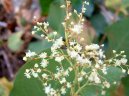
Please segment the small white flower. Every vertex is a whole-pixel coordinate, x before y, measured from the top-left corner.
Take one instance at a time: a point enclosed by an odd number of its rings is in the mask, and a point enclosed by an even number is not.
[[[123,58],[120,60],[122,64],[126,64],[128,60],[125,58]]]
[[[110,83],[106,81],[102,83],[104,84],[104,86],[108,88],[110,88]]]
[[[115,82],[114,80],[113,84],[117,84],[116,80]]]
[[[65,95],[66,94],[66,90],[63,86],[61,89],[61,94]]]
[[[124,69],[122,69],[122,72],[125,73],[127,71]]]
[[[42,65],[40,66],[44,68],[47,67],[48,63],[48,61],[44,59],[43,59],[40,64]]]
[[[64,60],[64,56],[59,56],[61,57],[55,57],[55,61],[60,62],[63,60]]]
[[[41,73],[41,69],[39,67],[37,70],[37,73]]]
[[[57,74],[54,74],[55,78],[57,78],[57,79],[62,75],[58,72]]]
[[[63,72],[64,74],[64,76],[69,76],[69,71],[67,70]]]
[[[89,5],[89,2],[85,1],[84,4]]]
[[[67,69],[71,72],[73,69],[74,68],[70,67]]]
[[[38,29],[38,27],[36,26],[34,26],[34,29]]]
[[[84,64],[84,60],[82,56],[78,55],[77,55],[76,59],[79,63]]]
[[[26,53],[26,57],[31,57],[36,55],[36,53],[35,52],[31,52],[30,50]]]
[[[37,74],[32,68],[31,72],[32,70],[32,76],[35,78],[39,77],[38,76],[38,72]]]
[[[43,34],[41,34],[41,37],[45,37],[45,35]]]
[[[44,59],[45,58],[47,57],[47,53],[45,52],[44,52],[40,54],[39,57]]]
[[[128,70],[128,75],[129,73],[129,68]]]
[[[105,67],[104,67],[101,69],[103,73],[104,74],[106,75],[107,73],[107,68]]]
[[[42,77],[45,79],[49,78],[48,77],[48,75],[44,73],[43,72]]]
[[[51,85],[47,86],[46,85],[45,89],[44,89],[46,94],[49,94],[51,90]]]
[[[56,93],[56,92],[52,87],[51,90],[49,94],[51,95],[49,96],[57,96]]]
[[[61,81],[60,79],[60,82],[61,84],[66,83],[66,79],[64,78],[63,77]]]
[[[76,43],[74,40],[73,42],[69,42],[70,44],[70,46],[74,46]]]
[[[86,12],[86,8],[82,8],[82,12],[85,13]]]
[[[100,66],[101,65],[97,64],[96,63],[95,68],[100,68]]]
[[[94,70],[90,75],[88,79],[92,82],[94,82],[98,84],[99,83],[101,83],[101,81],[96,72]]]
[[[27,61],[27,57],[26,56],[22,58],[24,59],[22,60]]]
[[[106,56],[104,54],[104,50],[103,52],[101,48],[98,53],[99,53],[99,57],[101,58],[105,58]]]
[[[115,64],[116,66],[120,66],[121,65],[121,61],[120,60],[116,60]]]
[[[103,61],[102,60],[98,60],[98,62],[99,64],[103,64]]]
[[[48,29],[46,28],[50,25],[49,24],[48,22],[44,22],[43,25],[44,25],[44,29]]]
[[[78,44],[74,47],[76,48],[78,52],[82,50],[82,46]]]
[[[114,55],[116,52],[116,50],[113,50]]]
[[[101,94],[105,96],[106,92],[107,91],[102,90]]]
[[[86,75],[86,72],[85,71],[81,71],[81,75],[84,76]]]
[[[85,46],[85,48],[87,51],[92,50],[97,50],[101,47],[97,44],[91,44],[93,45],[89,45]]]
[[[32,31],[32,35],[34,35],[36,32],[37,31]]]
[[[59,48],[63,46],[64,44],[63,37],[59,37],[61,38],[56,39],[54,43],[51,48],[51,51],[54,51]]]
[[[83,79],[83,77],[79,77],[78,80],[80,83]]]
[[[68,54],[71,58],[76,58],[78,54],[78,52],[77,52],[73,50],[74,51],[67,50]]]
[[[31,74],[29,69],[26,69],[24,74],[27,78],[31,78]]]
[[[68,81],[67,83],[67,87],[70,88],[71,88],[71,85]]]
[[[52,33],[55,35],[57,35],[57,32],[55,31]]]
[[[34,66],[34,67],[38,68],[40,66],[36,63]]]
[[[75,24],[73,28],[71,28],[72,31],[78,34],[80,34],[82,30],[83,26],[82,28],[82,25],[78,24],[76,26]]]
[[[63,8],[67,7],[64,5],[59,6],[62,8]]]
[[[40,26],[44,25],[40,22],[37,22],[38,27],[39,26]]]
[[[125,51],[121,51],[121,54],[125,53]]]

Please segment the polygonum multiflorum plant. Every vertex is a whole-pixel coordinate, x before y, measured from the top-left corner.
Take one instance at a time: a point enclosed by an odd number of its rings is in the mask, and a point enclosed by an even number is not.
[[[115,72],[115,69],[114,71],[110,70],[114,68],[119,68],[121,72],[126,73],[126,70],[122,68],[124,68],[128,69],[126,55],[124,55],[124,51],[121,51],[118,55],[114,49],[113,51],[114,57],[107,59],[102,49],[104,45],[93,44],[84,46],[79,43],[78,42],[74,37],[78,37],[78,36],[83,30],[84,21],[83,14],[86,10],[85,6],[89,5],[89,3],[85,1],[84,3],[83,1],[82,12],[78,14],[76,10],[72,13],[77,15],[78,21],[75,22],[71,20],[72,12],[70,12],[70,1],[66,0],[66,4],[65,5],[61,5],[60,7],[65,9],[66,11],[66,16],[64,20],[64,22],[62,22],[64,28],[65,36],[66,37],[59,37],[58,32],[54,31],[55,32],[50,32],[49,27],[49,23],[47,22],[41,23],[43,22],[37,22],[37,26],[34,26],[35,31],[32,32],[32,34],[36,34],[36,32],[40,30],[44,32],[40,36],[53,43],[51,47],[51,53],[45,51],[39,54],[38,54],[34,52],[28,51],[23,59],[26,61],[27,60],[39,60],[40,62],[35,63],[32,68],[26,69],[24,75],[29,79],[36,78],[40,80],[42,82],[43,86],[42,90],[46,95],[47,96],[82,96],[82,91],[86,91],[85,88],[93,85],[98,86],[101,91],[96,92],[96,94],[99,94],[99,92],[103,95],[107,94],[106,93],[106,89],[110,88],[113,84],[118,84],[118,81],[116,81],[112,79],[114,78],[109,76]],[[79,38],[82,42],[85,38]],[[48,35],[51,33],[53,36]]]

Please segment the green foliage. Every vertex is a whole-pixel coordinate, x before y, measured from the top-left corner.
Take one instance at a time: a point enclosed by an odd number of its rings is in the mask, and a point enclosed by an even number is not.
[[[58,34],[60,34],[62,36],[64,36],[64,29],[62,23],[64,21],[65,15],[65,9],[60,8],[60,6],[64,4],[65,3],[64,0],[55,0],[55,1],[51,3],[53,4],[51,4],[48,18],[48,23],[49,21],[50,27],[54,30],[58,32]]]
[[[73,8],[74,9],[75,9],[79,12],[81,12],[82,4],[83,1],[88,1],[90,4],[87,6],[84,7],[88,10],[84,13],[84,15],[89,17],[93,15],[92,14],[94,10],[94,5],[93,1],[95,0],[71,0]]]
[[[51,43],[46,40],[40,40],[42,41],[38,41],[32,42],[30,43],[28,49],[29,50],[36,52],[38,52],[38,53],[43,51],[44,50],[45,50],[51,47]]]
[[[46,96],[46,94],[44,92],[43,85],[42,87],[42,82],[40,80],[32,78],[31,79],[27,79],[24,75],[25,70],[33,67],[35,63],[39,63],[42,61],[38,60],[31,60],[27,62],[19,71],[17,75],[15,80],[13,89],[10,95],[11,96]],[[96,96],[98,93],[98,96],[102,96],[100,95],[101,91],[100,92],[101,88],[101,87],[94,85],[87,85],[89,86],[85,86],[81,89],[80,94],[82,96]],[[105,78],[109,80],[112,85],[114,81],[119,81],[122,75],[122,73],[119,68],[109,67],[107,71],[108,71],[109,74],[106,76],[104,76]],[[55,72],[56,68],[56,66],[61,66],[54,60],[52,59],[48,61],[50,62],[47,68],[49,70],[52,72]],[[74,77],[74,72],[71,72],[69,77],[66,79],[68,79],[70,83],[71,82],[74,80],[75,76]],[[67,60],[64,60],[62,63],[62,64],[66,70],[69,66],[69,62],[68,64]],[[59,88],[60,86],[59,87],[58,83],[51,81],[51,82],[54,87],[55,88]],[[112,87],[106,91],[109,92],[106,94],[111,94],[111,93],[114,89],[114,87]],[[49,49],[44,52],[47,52],[49,55],[51,51]],[[69,96],[67,93],[65,96]],[[105,96],[109,96],[111,95],[107,95]],[[109,90],[111,91],[108,91]]]
[[[91,21],[92,24],[95,29],[95,30],[97,33],[98,34],[103,34],[105,29],[106,28],[108,24],[107,24],[105,19],[101,13],[97,14],[92,16],[90,21]]]
[[[55,0],[39,0],[39,3],[41,7],[41,14],[44,15],[48,15],[49,11],[49,7],[52,2],[53,1]]]
[[[124,85],[125,95],[125,96],[129,96],[129,76],[126,77],[122,79],[122,84]]]
[[[5,90],[0,84],[0,96],[5,96]]]
[[[23,43],[22,39],[21,41],[22,32],[16,32],[18,33],[14,33],[11,35],[10,36],[8,39],[8,46],[11,50],[15,52],[16,52],[17,50],[18,52],[21,47]]]
[[[25,77],[24,74],[25,69],[30,68],[34,65],[34,64],[39,62],[39,60],[32,60],[34,61],[30,61],[25,64],[26,65],[22,67],[19,71],[16,77],[15,84],[14,82],[14,87],[10,95],[11,96],[38,96],[36,95],[40,96],[44,96],[46,95],[42,92],[44,92],[42,87],[42,83],[38,81],[40,80],[36,79],[30,79],[30,80]]]
[[[80,96],[95,96],[99,93],[96,92],[100,89],[96,86],[94,85],[90,85],[92,86],[87,86],[82,90],[80,94],[82,95]]]
[[[128,43],[129,37],[129,26],[128,28],[129,22],[129,18],[126,18],[122,20],[117,22],[110,26],[106,29],[106,33],[108,37],[109,43],[109,47],[107,51],[107,54],[110,59],[110,56],[112,56],[111,51],[112,50],[114,49],[118,51],[123,50],[125,51],[125,53],[129,59],[129,41]],[[129,78],[128,76],[126,77],[121,81],[123,81],[124,89],[125,87],[125,92],[126,96],[129,96],[129,92],[128,91],[129,87],[128,82],[129,82]]]
[[[104,18],[101,14],[97,14],[97,15],[91,17],[91,22],[94,28],[96,29],[97,33],[104,33],[104,31],[105,27],[107,29],[105,31],[108,38],[108,41],[109,47],[107,51],[107,53],[108,57],[112,56],[111,51],[115,49],[117,51],[125,50],[126,52],[126,54],[129,58],[129,50],[128,52],[129,46],[129,42],[124,42],[127,41],[128,41],[129,35],[129,26],[128,28],[129,22],[129,18],[124,18],[126,19],[117,22],[107,28],[106,27],[108,25],[107,24]],[[43,88],[42,83],[40,80],[32,78],[33,79],[26,79],[26,77],[24,75],[25,69],[28,69],[32,67],[36,63],[40,63],[40,60],[31,60],[28,62],[21,68],[16,77],[16,79],[14,83],[14,87],[10,95],[11,96],[46,96],[46,95]],[[65,10],[60,8],[60,5],[64,4],[64,0],[50,0],[46,1],[44,0],[40,0],[41,7],[42,13],[43,15],[47,15],[49,13],[48,19],[50,26],[55,31],[60,32],[57,34],[61,34],[59,35],[64,36],[64,30],[62,25],[61,24],[64,19],[65,15]],[[45,40],[41,41],[31,42],[28,49],[39,53],[44,50],[49,49],[45,52],[51,53],[50,52],[51,43],[49,43]],[[120,69],[119,68],[109,67],[108,70],[108,75],[104,76],[112,85],[114,81],[120,81],[120,80],[123,75]],[[8,45],[11,50],[15,51],[19,50],[23,42],[20,38],[21,36],[21,32],[14,34],[9,38]],[[101,96],[100,93],[101,87],[94,85],[88,85],[81,90],[80,95],[83,96],[97,96],[95,95]],[[59,64],[52,59],[47,69],[48,69],[53,72],[55,72],[56,66]],[[127,84],[129,80],[125,78],[123,80],[123,85],[124,83],[125,87],[126,94],[129,94],[128,91],[128,87],[129,85]],[[106,96],[111,96],[112,93],[115,87],[116,86],[113,86],[107,90],[107,92]],[[74,2],[73,6],[81,6],[79,0],[72,0],[72,2]],[[93,11],[94,7],[94,6],[90,6],[88,10],[91,9],[93,9],[87,13],[90,17]],[[54,82],[52,82],[52,85],[56,86],[54,87],[56,88],[60,87],[58,83]],[[70,65],[69,64],[66,59],[65,61],[64,59],[63,64],[65,64],[66,68]],[[128,6],[128,0],[124,0],[122,4],[124,4],[124,6]],[[67,78],[71,81],[73,81],[74,77],[74,73],[71,74],[73,75],[69,78]],[[116,5],[117,7],[120,3],[118,2],[118,5]],[[51,33],[49,36],[53,36]],[[50,7],[50,8],[48,7],[49,5]],[[69,96],[68,93],[67,96]]]
[[[128,43],[129,37],[129,26],[128,28],[129,22],[129,18],[125,18],[125,19],[119,21],[113,24],[107,28],[106,29],[105,31],[108,38],[109,43],[109,47],[107,51],[108,57],[112,56],[111,52],[113,52],[110,50],[114,50],[119,51],[124,50],[126,55],[129,57],[129,50],[128,52],[129,48],[129,41]]]
[[[35,63],[39,63],[42,61],[40,60],[31,60],[27,62],[19,71],[17,75],[14,83],[14,87],[10,95],[11,96],[45,96],[46,94],[44,92],[43,85],[42,87],[42,82],[39,80],[34,78],[28,79],[24,76],[24,73],[26,69],[33,68],[33,67]],[[52,60],[49,61],[50,63],[47,68],[49,70],[52,72],[55,72],[56,70],[56,66],[60,66],[59,65],[56,61],[52,59]],[[65,62],[64,60],[63,65],[65,65],[66,68],[67,66],[68,68],[69,64],[66,60]],[[60,85],[56,84],[56,82],[54,82],[51,84],[55,86],[55,88],[58,88],[59,86]],[[74,74],[73,73],[70,75],[73,75],[69,78],[67,78],[71,81],[73,81]],[[49,54],[50,54],[50,50],[49,49],[44,52],[47,52]]]
[[[116,85],[113,85],[113,83],[114,81],[119,82],[121,78],[123,75],[120,69],[120,68],[109,67],[107,71],[109,73],[103,77],[106,78],[109,82],[110,80],[110,84],[112,84],[111,87],[112,88],[106,89],[106,95],[104,96],[111,96],[111,95],[115,89],[116,87]],[[99,86],[91,85],[87,85],[89,86],[84,87],[84,89],[80,92],[81,96],[102,96],[101,93],[102,88]]]

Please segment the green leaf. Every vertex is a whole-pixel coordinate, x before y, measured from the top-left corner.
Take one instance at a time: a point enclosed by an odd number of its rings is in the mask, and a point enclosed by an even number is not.
[[[100,13],[98,14],[97,14],[93,16],[92,16],[90,20],[98,35],[99,34],[103,34],[104,32],[105,27],[106,28],[108,24],[107,24],[105,19],[101,13]]]
[[[53,30],[57,31],[59,35],[60,34],[62,36],[64,36],[64,28],[62,24],[63,20],[64,21],[65,16],[66,12],[65,14],[65,9],[60,8],[60,6],[64,4],[65,3],[64,0],[56,0],[53,2],[52,3],[50,6],[50,9],[48,19],[48,23],[49,21],[50,26]]]
[[[46,96],[45,92],[44,94],[44,89],[40,80],[32,78],[31,79],[27,79],[24,75],[25,70],[28,69],[33,68],[34,64],[36,63],[40,64],[41,60],[31,60],[24,65],[23,66],[19,71],[16,77],[14,84],[14,86],[10,94],[10,96]],[[51,72],[55,72],[57,67],[57,66],[61,66],[53,59],[50,59],[49,62],[47,69],[51,71]],[[70,65],[69,64],[65,59],[62,63],[65,68],[68,69],[66,68]],[[54,87],[54,88],[58,88],[60,87],[58,83],[51,81],[53,82],[51,82]],[[74,77],[74,73],[70,73],[71,77],[66,78],[72,82]],[[50,49],[49,49],[44,52],[47,52],[49,55],[51,51],[50,50]]]
[[[106,29],[106,34],[108,38],[109,42],[109,47],[107,51],[107,54],[110,59],[110,56],[112,56],[111,50],[115,50],[114,49],[118,51],[120,51],[124,50],[126,55],[127,55],[127,58],[129,58],[129,26],[128,28],[129,22],[129,18],[126,18],[122,20],[117,22],[114,24],[110,26]],[[123,79],[123,83],[125,90],[126,96],[129,96],[128,89],[129,86],[128,83],[129,80],[128,77],[126,77]]]
[[[87,86],[82,90],[80,94],[82,95],[80,96],[97,96],[98,92],[97,93],[98,87],[94,85],[90,86]]]
[[[44,15],[48,15],[49,11],[50,4],[53,3],[51,2],[55,0],[39,0],[39,2],[41,9],[41,14]]]
[[[13,90],[11,92],[10,96],[45,96],[45,94],[43,92],[42,83],[38,81],[40,80],[37,79],[32,79],[34,78],[28,79],[24,76],[25,69],[30,68],[34,65],[34,64],[39,62],[39,60],[32,60],[34,61],[27,62],[19,71],[16,77],[14,84]]]
[[[129,76],[126,77],[122,79],[122,83],[124,86],[125,96],[129,96]]]
[[[116,82],[120,82],[122,78],[124,75],[121,70],[121,68],[115,67],[109,67],[107,71],[108,73],[108,74],[104,76],[110,83],[111,85],[111,87],[105,91],[108,91],[106,92],[106,96],[111,96],[112,94],[112,92],[113,94],[116,88],[117,88],[118,84],[115,85],[112,83]]]
[[[107,27],[105,31],[106,31],[106,34],[108,38],[109,42],[109,47],[107,51],[107,53],[108,57],[112,56],[112,50],[120,51],[124,50],[126,55],[127,55],[129,59],[129,40],[128,42],[129,38],[129,26],[128,28],[129,22],[129,18],[126,18],[122,20],[117,22],[112,25],[108,27]]]
[[[109,89],[106,89],[106,95],[104,96],[111,96],[111,95],[115,89],[116,87],[117,86],[113,84],[114,80],[116,82],[120,82],[121,78],[123,75],[123,74],[120,68],[114,67],[109,67],[107,71],[108,74],[106,75],[102,75],[100,72],[100,75],[104,77],[105,79],[106,77],[106,80],[110,82],[111,86]],[[102,87],[94,85],[88,85],[86,86],[85,86],[81,92],[80,91],[81,96],[103,96],[101,95]]]
[[[31,42],[29,45],[28,50],[29,50],[40,53],[41,52],[44,50],[49,49],[51,47],[52,43],[47,41],[48,40],[41,40],[43,41],[39,41]]]
[[[8,39],[8,46],[11,50],[15,52],[20,50],[21,46],[23,45],[23,41],[21,40],[22,32],[19,32],[15,33],[11,35],[10,36]]]
[[[89,5],[86,5],[85,8],[87,9],[85,13],[83,14],[86,16],[90,17],[92,14],[94,10],[94,3],[93,5],[94,0],[71,0],[72,3],[71,3],[73,7],[73,9],[75,9],[79,12],[81,12],[82,8],[82,2],[85,1],[89,2]]]
[[[122,6],[126,8],[127,7],[129,7],[129,0],[122,0]]]
[[[122,70],[121,72],[121,68],[113,67],[109,67],[107,70],[107,72],[108,74],[104,76],[110,83],[113,83],[115,80],[117,82],[121,80],[121,78],[123,75]]]

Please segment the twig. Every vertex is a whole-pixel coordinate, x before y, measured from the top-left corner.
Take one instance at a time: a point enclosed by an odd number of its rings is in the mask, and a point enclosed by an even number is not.
[[[5,52],[4,51],[0,51],[0,56],[1,54],[4,58],[5,62],[9,75],[11,79],[14,77],[13,71],[11,67],[11,65],[8,59],[8,57],[7,57]]]

